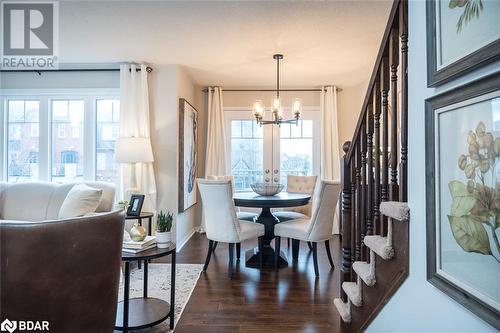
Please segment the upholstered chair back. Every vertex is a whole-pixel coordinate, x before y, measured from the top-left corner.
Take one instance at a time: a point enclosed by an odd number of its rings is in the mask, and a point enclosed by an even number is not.
[[[219,176],[215,175],[210,175],[206,177],[208,178],[206,179],[211,180],[217,180],[230,181],[231,183],[233,194],[235,189],[234,177],[230,175]]]
[[[201,196],[203,208],[203,216],[205,220],[205,227],[208,240],[230,243],[235,243],[239,242],[240,225],[238,221],[232,196],[232,186],[230,180],[219,180],[197,179],[198,185]]]
[[[341,186],[340,182],[336,181],[332,181],[322,180],[320,185],[315,194],[311,221],[308,232],[308,240],[313,241],[321,241],[329,239],[332,235],[332,231],[335,211],[338,200],[340,194]]]
[[[98,215],[61,220],[37,222],[13,221],[0,221],[0,252],[2,256],[0,267],[2,315],[6,318],[50,321],[50,332],[86,333],[91,332],[112,332],[115,324],[119,283],[124,221],[123,210]]]
[[[306,193],[312,196],[314,192],[316,185],[317,180],[317,176],[301,176],[287,175],[287,192],[296,193]],[[308,204],[303,206],[288,208],[285,210],[301,213],[307,216],[311,216],[312,210],[312,200],[310,200]]]

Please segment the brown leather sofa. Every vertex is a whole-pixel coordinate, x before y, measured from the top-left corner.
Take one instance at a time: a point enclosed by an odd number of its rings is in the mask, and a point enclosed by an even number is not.
[[[0,221],[0,320],[33,321],[48,321],[50,332],[73,333],[86,333],[113,332],[116,312],[121,260],[121,251],[124,226],[124,213],[119,211],[87,217],[55,221],[33,222]]]

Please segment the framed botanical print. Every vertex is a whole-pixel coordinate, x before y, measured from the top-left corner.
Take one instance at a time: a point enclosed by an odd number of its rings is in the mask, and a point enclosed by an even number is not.
[[[490,76],[426,100],[426,186],[427,232],[427,273],[428,281],[435,286],[495,327],[500,330],[500,156],[500,73]]]
[[[454,78],[500,58],[500,25],[498,21],[500,16],[500,1],[482,0],[433,0],[427,2],[427,49],[428,87],[440,85]]]
[[[198,117],[198,113],[196,109],[184,99],[179,99],[179,196],[178,200],[179,204],[179,212],[182,212],[197,203],[196,177],[197,173],[197,148],[198,140],[197,135]]]

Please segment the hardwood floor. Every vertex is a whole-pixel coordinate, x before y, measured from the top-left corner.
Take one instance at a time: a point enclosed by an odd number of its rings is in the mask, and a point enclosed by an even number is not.
[[[228,253],[228,244],[219,244],[206,272],[202,274],[176,328],[176,333],[189,333],[193,332],[210,333],[250,333],[265,332],[318,333],[327,332],[332,333],[339,332],[339,317],[331,301],[340,293],[338,285],[340,265],[339,242],[336,235],[331,242],[332,252],[336,270],[331,270],[323,243],[318,246],[320,277],[315,279],[312,256],[305,242],[301,242],[298,264],[290,267],[291,257],[291,247],[287,247],[286,239],[282,240],[282,249],[289,259],[289,267],[281,269],[278,273],[269,268],[261,270],[245,267],[244,251],[257,246],[257,240],[243,243],[241,261],[236,264],[236,272],[231,281],[227,275]],[[178,255],[177,263],[203,263],[205,258],[208,245],[207,237],[196,233]]]

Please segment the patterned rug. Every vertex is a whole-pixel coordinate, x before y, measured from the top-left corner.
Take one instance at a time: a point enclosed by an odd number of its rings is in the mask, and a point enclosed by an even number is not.
[[[193,291],[204,265],[198,264],[176,264],[176,282],[175,305],[175,313],[174,317],[176,326],[181,316],[184,309]],[[148,264],[148,296],[159,298],[170,303],[170,280],[171,264]],[[130,298],[137,297],[142,297],[143,293],[143,269],[132,269],[130,275]],[[173,332],[169,330],[169,318],[160,324],[152,328],[140,330],[134,330],[133,332],[155,333]],[[120,280],[119,301],[123,300],[123,273]]]

